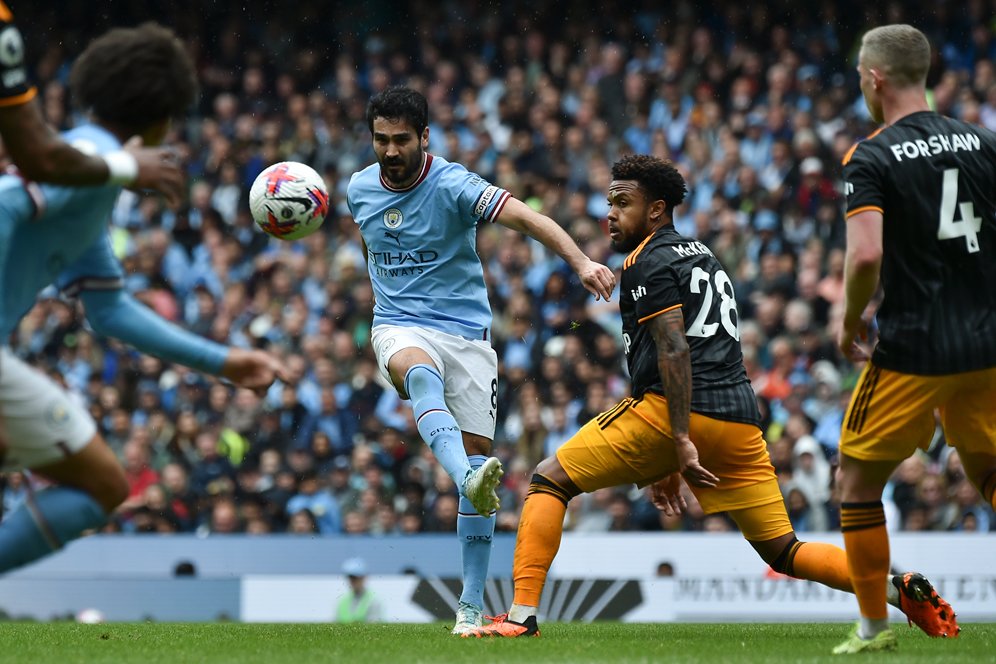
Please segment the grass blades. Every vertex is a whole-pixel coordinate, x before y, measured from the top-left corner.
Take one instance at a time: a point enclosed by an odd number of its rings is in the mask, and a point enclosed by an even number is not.
[[[83,664],[148,664],[171,663],[306,664],[313,662],[375,664],[382,663],[416,664],[433,662],[480,664],[495,663],[670,662],[707,663],[840,662],[842,658],[829,655],[831,648],[846,638],[850,624],[693,624],[541,623],[542,638],[473,640],[451,637],[446,624],[302,625],[171,623],[81,625],[72,623],[34,623],[0,622],[0,640],[5,664]],[[961,638],[951,640],[931,639],[904,624],[895,623],[900,650],[891,661],[937,663],[990,661],[996,649],[996,624],[965,623]]]

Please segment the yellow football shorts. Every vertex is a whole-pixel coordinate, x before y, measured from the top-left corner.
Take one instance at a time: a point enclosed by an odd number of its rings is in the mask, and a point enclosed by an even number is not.
[[[843,454],[856,459],[871,461],[899,461],[908,457],[918,448],[927,449],[935,430],[934,410],[938,409],[948,445],[967,453],[996,455],[996,368],[939,376],[914,375],[887,370],[868,363],[859,380],[844,418],[840,449]]]
[[[590,492],[600,488],[633,483],[646,486],[678,470],[678,463],[672,440],[666,399],[654,393],[647,393],[640,399],[628,398],[585,424],[576,434],[557,450],[557,458],[574,484],[583,491]],[[726,421],[691,413],[689,434],[698,449],[701,464],[721,479],[717,488],[690,487],[706,513],[729,511],[747,540],[764,541],[792,532],[792,527],[786,514],[780,489],[760,430],[754,425]]]

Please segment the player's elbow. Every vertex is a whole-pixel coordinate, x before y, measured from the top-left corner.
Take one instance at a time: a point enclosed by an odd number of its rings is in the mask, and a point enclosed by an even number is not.
[[[658,358],[660,363],[670,366],[676,365],[690,361],[690,349],[686,339],[682,337],[672,339],[666,344],[659,346],[658,353]]]
[[[88,301],[84,296],[84,301],[86,308],[86,317],[92,329],[100,336],[115,336],[116,322],[122,314],[115,305],[117,302],[102,302],[99,304],[94,301]]]
[[[883,255],[882,247],[873,243],[864,243],[848,248],[847,260],[853,268],[858,271],[876,269],[881,263]]]

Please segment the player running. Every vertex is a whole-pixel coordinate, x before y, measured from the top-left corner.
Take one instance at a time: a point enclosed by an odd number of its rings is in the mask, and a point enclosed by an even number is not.
[[[574,269],[587,291],[608,299],[616,281],[610,269],[591,261],[556,223],[464,167],[429,154],[428,104],[424,96],[411,88],[395,87],[374,96],[366,112],[377,162],[352,176],[347,191],[348,205],[361,233],[375,296],[372,343],[381,373],[389,379],[403,398],[410,398],[419,432],[460,492],[457,532],[462,548],[464,586],[452,632],[457,635],[482,624],[483,591],[489,564],[498,499],[495,490],[503,472],[499,459],[489,456],[494,435],[497,403],[497,356],[490,344],[491,312],[480,259],[476,251],[476,223],[497,222],[532,237],[562,257]]]
[[[857,62],[861,89],[872,118],[887,125],[853,147],[844,157],[847,228],[844,317],[838,341],[841,351],[859,361],[867,360],[870,352],[862,343],[867,328],[862,316],[881,279],[884,296],[877,313],[879,340],[861,375],[845,417],[840,447],[841,526],[861,616],[853,635],[833,651],[839,655],[897,648],[896,639],[888,624],[885,600],[874,581],[889,566],[890,552],[881,494],[896,465],[919,448],[927,448],[935,430],[934,409],[939,409],[946,442],[958,451],[968,478],[991,506],[996,507],[996,134],[980,126],[944,117],[929,110],[924,87],[932,55],[926,35],[909,25],[887,25],[865,33]],[[954,637],[960,631],[950,612],[944,634]]]
[[[223,377],[250,389],[262,390],[273,382],[280,364],[267,353],[223,347],[170,324],[122,290],[124,274],[111,249],[106,223],[121,189],[118,185],[73,188],[34,184],[12,174],[0,178],[0,335],[6,340],[43,287],[54,282],[66,295],[81,297],[89,323],[98,334],[115,337],[147,353]],[[102,527],[110,513],[127,497],[129,489],[124,470],[98,432],[91,416],[47,376],[24,363],[5,346],[0,348],[0,403],[8,445],[3,470],[26,468],[59,484],[33,494],[0,524],[0,572],[8,571],[49,554],[87,530]],[[74,97],[93,111],[95,122],[67,132],[66,139],[100,155],[117,151],[129,136],[140,135],[146,144],[156,145],[164,138],[172,118],[186,110],[196,92],[195,70],[181,42],[168,30],[150,23],[137,28],[113,30],[92,43],[75,63],[70,77]]]
[[[778,572],[852,592],[844,550],[830,544],[798,541],[789,519],[760,428],[760,414],[742,360],[733,284],[721,265],[706,245],[678,234],[672,223],[672,209],[683,201],[687,187],[671,163],[651,156],[637,155],[625,157],[613,166],[607,219],[614,249],[629,253],[623,264],[620,301],[625,349],[634,394],[587,423],[553,455],[536,466],[520,520],[513,566],[514,596],[510,612],[465,636],[539,636],[536,614],[545,580],[560,543],[568,501],[581,493],[628,483],[653,484],[655,504],[669,514],[684,507],[677,473],[684,477],[706,514],[727,512],[762,559]],[[920,574],[889,575],[884,570],[877,581],[893,603],[928,634],[940,634],[937,610],[919,596],[931,586]]]

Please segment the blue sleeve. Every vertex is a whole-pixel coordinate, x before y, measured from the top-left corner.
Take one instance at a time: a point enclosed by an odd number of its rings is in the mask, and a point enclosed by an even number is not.
[[[97,333],[119,339],[148,354],[204,372],[216,375],[220,373],[228,354],[226,347],[187,331],[167,321],[120,289],[100,290],[84,290],[82,296],[88,320]]]
[[[112,249],[109,234],[103,233],[81,256],[60,273],[56,281],[56,286],[68,296],[76,296],[81,290],[112,289],[122,288],[124,272]]]
[[[491,184],[480,176],[466,169],[458,164],[449,164],[444,180],[446,188],[454,192],[456,196],[458,209],[462,217],[465,213],[469,225],[473,226],[480,220],[491,222],[496,219],[507,201],[511,196],[509,192],[495,185]]]

